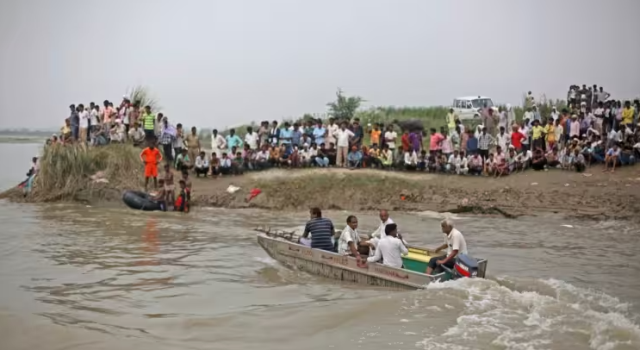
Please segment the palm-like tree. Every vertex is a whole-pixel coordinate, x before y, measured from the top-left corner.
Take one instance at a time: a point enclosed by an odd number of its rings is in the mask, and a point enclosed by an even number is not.
[[[148,87],[142,86],[134,86],[126,95],[133,104],[138,104],[142,108],[146,106],[150,106],[153,111],[157,111],[161,108],[157,100],[150,95]]]
[[[336,93],[336,101],[327,103],[327,105],[329,108],[329,112],[335,119],[342,120],[351,120],[354,116],[356,112],[359,108],[362,102],[365,102],[365,100],[358,96],[351,96],[349,97],[345,96],[342,90],[338,89]]]

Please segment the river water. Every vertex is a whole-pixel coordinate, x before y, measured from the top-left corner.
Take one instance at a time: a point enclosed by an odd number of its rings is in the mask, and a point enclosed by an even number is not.
[[[199,209],[188,215],[135,212],[127,209],[98,208],[75,205],[26,205],[0,201],[0,281],[0,349],[111,349],[161,350],[169,349],[437,349],[640,349],[640,262],[636,255],[640,248],[640,228],[624,222],[572,222],[553,217],[532,219],[458,218],[455,223],[466,236],[471,255],[489,258],[488,280],[463,280],[431,285],[427,290],[403,292],[345,284],[288,269],[269,257],[257,244],[253,228],[261,224],[289,228],[303,224],[308,214],[241,210]],[[442,241],[438,215],[390,213],[411,243],[435,246]],[[0,159],[7,167],[0,174],[0,187],[7,188],[21,180],[38,145],[0,144]],[[366,232],[376,227],[375,213],[358,213],[359,220]],[[340,228],[348,213],[330,211],[329,215]]]

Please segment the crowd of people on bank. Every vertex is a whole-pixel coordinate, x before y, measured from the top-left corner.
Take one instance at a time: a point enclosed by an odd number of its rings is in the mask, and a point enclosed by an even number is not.
[[[148,106],[143,107],[125,97],[116,108],[111,101],[104,101],[102,108],[94,103],[73,105],[59,136],[55,135],[46,143],[77,143],[96,146],[112,143],[129,142],[136,146],[154,145],[161,151],[163,160],[173,168],[182,172],[191,172],[198,177],[233,175],[275,167],[288,168],[321,167],[372,168],[466,175],[503,176],[530,168],[536,170],[555,168],[580,171],[593,164],[603,164],[605,170],[613,171],[620,166],[634,163],[640,154],[639,101],[611,101],[609,94],[596,86],[588,88],[571,86],[568,105],[559,110],[554,106],[547,115],[541,115],[531,91],[525,98],[525,112],[521,122],[517,122],[512,109],[487,106],[481,110],[480,124],[473,128],[458,117],[452,108],[443,119],[441,127],[425,130],[419,125],[408,127],[392,123],[385,125],[381,123],[362,125],[357,117],[350,120],[308,120],[294,123],[262,121],[258,127],[247,127],[243,138],[232,128],[224,135],[214,128],[208,142],[201,142],[195,126],[187,132],[180,123],[174,124],[161,113],[156,113]]]
[[[197,138],[196,129],[192,128],[187,148],[173,147],[176,156],[175,165],[179,170],[192,171],[197,176],[239,175],[246,171],[263,170],[269,168],[340,167],[353,169],[372,168],[440,173],[503,176],[530,168],[536,170],[552,168],[580,171],[593,164],[602,163],[606,170],[613,171],[621,165],[633,164],[640,154],[640,129],[636,127],[639,107],[636,100],[634,107],[628,101],[619,108],[612,102],[599,102],[595,111],[588,107],[571,105],[559,111],[554,108],[548,116],[541,116],[536,105],[528,108],[521,123],[509,118],[507,109],[486,108],[483,112],[482,124],[474,128],[467,128],[451,109],[444,126],[428,130],[403,128],[395,124],[377,124],[362,126],[358,118],[348,121],[338,121],[331,118],[327,121],[294,123],[262,122],[259,128],[248,127],[243,139],[232,128],[226,136],[213,129],[209,154]],[[174,139],[168,138],[163,142],[166,154],[170,154]],[[177,128],[178,141],[183,137],[181,127]]]

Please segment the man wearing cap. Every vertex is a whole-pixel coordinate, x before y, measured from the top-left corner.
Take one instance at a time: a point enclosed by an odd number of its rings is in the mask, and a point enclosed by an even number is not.
[[[580,134],[580,123],[578,120],[577,115],[573,114],[571,117],[571,120],[569,126],[569,138],[579,138]]]

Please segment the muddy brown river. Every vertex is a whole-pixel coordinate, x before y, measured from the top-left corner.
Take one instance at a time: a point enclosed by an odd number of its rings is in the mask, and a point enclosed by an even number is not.
[[[304,223],[308,214],[201,208],[190,214],[136,212],[123,207],[105,208],[63,204],[49,205],[15,204],[0,200],[0,350],[124,349],[149,350],[180,349],[371,349],[640,349],[640,258],[640,227],[624,222],[575,222],[556,217],[507,219],[462,217],[456,219],[456,226],[465,234],[471,255],[489,258],[489,278],[433,284],[423,291],[403,292],[341,283],[286,268],[272,259],[258,246],[253,228],[260,225],[294,228]],[[439,231],[440,215],[429,213],[404,214],[390,213],[411,244],[436,246],[444,239]],[[0,187],[6,188],[22,180],[30,159],[37,151],[37,145],[0,144],[0,160],[17,167],[0,172]],[[365,233],[377,227],[375,213],[356,213]],[[337,227],[343,227],[347,212],[328,212]]]

